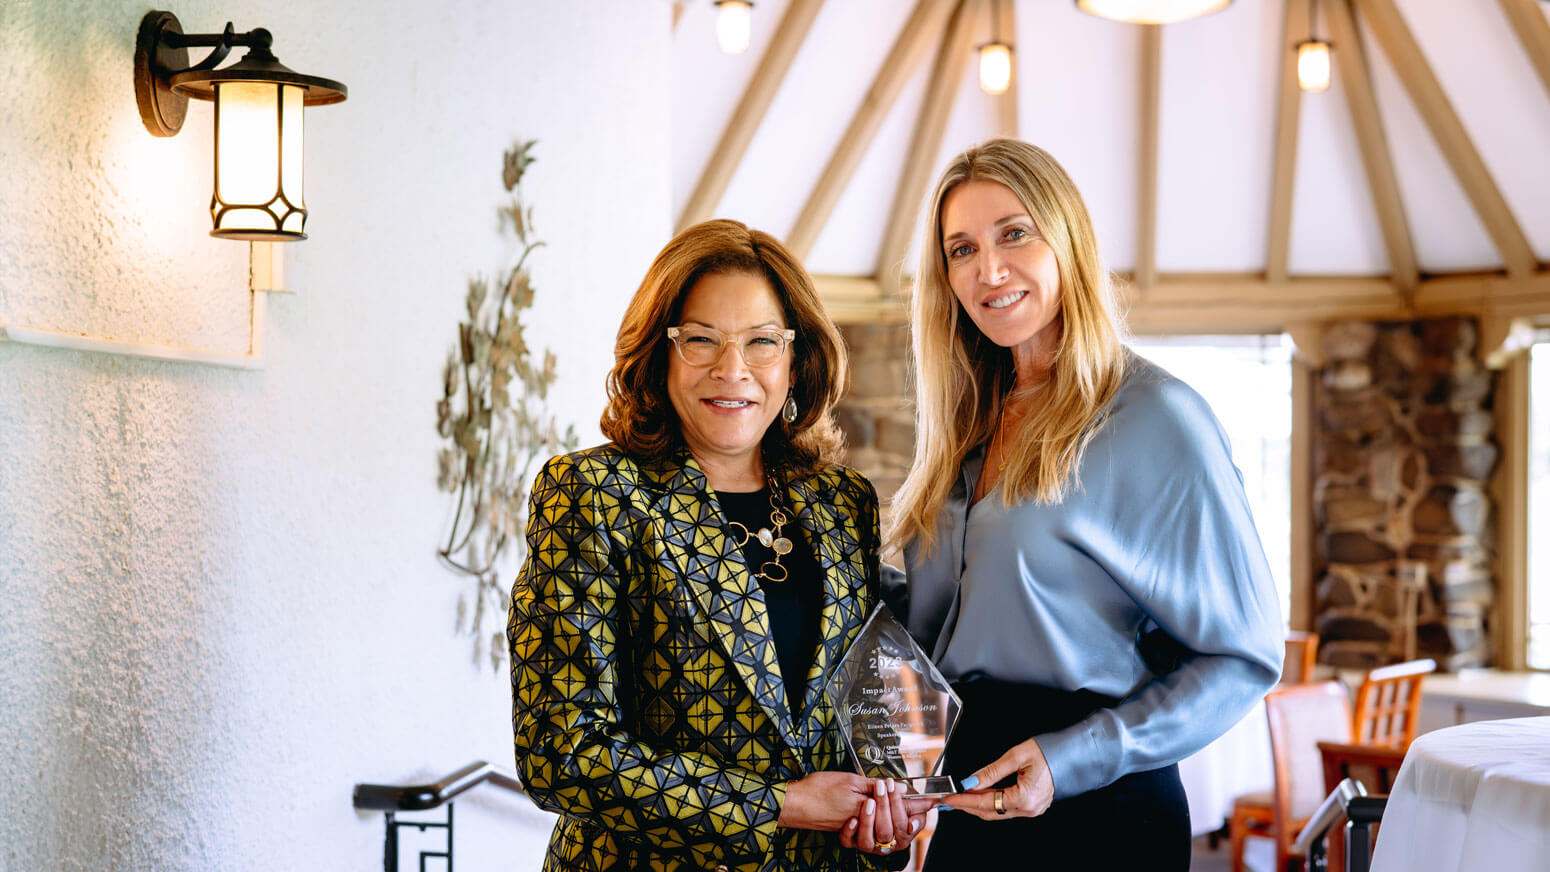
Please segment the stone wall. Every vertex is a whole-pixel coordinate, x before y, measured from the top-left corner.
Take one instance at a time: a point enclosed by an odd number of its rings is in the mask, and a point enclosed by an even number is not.
[[[1494,539],[1488,482],[1497,458],[1491,402],[1494,375],[1477,359],[1477,330],[1472,319],[1450,318],[1396,323],[1342,322],[1324,333],[1324,361],[1316,394],[1314,499],[1318,569],[1315,627],[1321,636],[1320,663],[1363,669],[1416,657],[1433,657],[1445,671],[1488,663],[1493,584],[1490,563]]]
[[[912,396],[907,377],[910,336],[906,324],[842,325],[841,332],[850,352],[850,385],[837,410],[838,421],[846,436],[848,463],[869,477],[876,488],[884,508],[885,524],[889,502],[908,470],[913,456],[915,434]]]

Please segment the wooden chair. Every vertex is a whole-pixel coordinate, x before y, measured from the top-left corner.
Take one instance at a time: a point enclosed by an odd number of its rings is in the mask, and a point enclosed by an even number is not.
[[[1325,796],[1320,775],[1322,767],[1318,745],[1321,741],[1348,743],[1351,737],[1351,715],[1347,692],[1338,681],[1318,683],[1284,684],[1270,690],[1265,700],[1275,784],[1269,794],[1250,794],[1236,800],[1229,822],[1232,871],[1242,872],[1244,844],[1250,834],[1269,836],[1275,844],[1277,872],[1287,869],[1292,841]]]
[[[1316,662],[1319,637],[1316,632],[1291,630],[1287,632],[1285,639],[1285,653],[1283,671],[1280,682],[1284,684],[1311,682]]]
[[[1370,795],[1388,795],[1407,752],[1395,748],[1328,742],[1318,742],[1323,765],[1323,777],[1326,793],[1333,792],[1342,779],[1351,778],[1362,783]],[[1328,846],[1328,869],[1346,869],[1344,827],[1339,827],[1331,831]],[[1372,838],[1376,839],[1378,826],[1374,825]]]
[[[1416,734],[1422,691],[1423,676],[1435,671],[1435,663],[1428,658],[1373,669],[1367,673],[1357,691],[1352,724],[1353,739],[1356,744],[1394,748],[1402,751],[1408,748]]]

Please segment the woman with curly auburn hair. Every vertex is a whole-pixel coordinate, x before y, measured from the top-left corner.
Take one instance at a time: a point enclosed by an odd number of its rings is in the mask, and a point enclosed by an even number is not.
[[[513,590],[509,624],[516,761],[528,794],[542,807],[561,815],[551,839],[545,870],[847,870],[900,865],[931,801],[904,798],[902,786],[855,775],[822,685],[879,599],[878,500],[868,480],[837,463],[843,445],[831,413],[844,383],[845,350],[804,269],[776,239],[732,220],[696,224],[673,238],[651,265],[620,326],[602,426],[611,443],[549,460],[533,486],[528,531],[529,555]]]
[[[890,541],[903,549],[908,584],[890,587],[885,596],[960,694],[963,713],[945,749],[945,771],[958,777],[965,792],[952,796],[931,841],[926,869],[1013,868],[1188,869],[1191,826],[1176,764],[1234,725],[1279,676],[1282,624],[1273,584],[1223,432],[1197,393],[1124,347],[1090,218],[1074,182],[1049,154],[1027,143],[999,138],[964,152],[949,162],[932,197],[911,306],[918,431],[913,466],[896,499]]]

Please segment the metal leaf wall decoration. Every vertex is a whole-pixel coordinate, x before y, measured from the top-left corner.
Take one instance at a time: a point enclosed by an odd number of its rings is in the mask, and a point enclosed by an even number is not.
[[[456,496],[456,507],[447,540],[437,551],[442,562],[460,576],[473,581],[473,589],[458,598],[457,632],[472,636],[474,660],[487,659],[498,670],[505,659],[504,618],[510,605],[507,584],[499,577],[500,567],[523,557],[527,491],[535,462],[576,447],[577,438],[572,424],[561,430],[547,403],[548,392],[556,379],[556,357],[546,348],[537,363],[523,333],[522,314],[534,304],[534,290],[527,261],[543,243],[533,237],[533,212],[521,198],[520,181],[535,158],[531,152],[537,141],[520,141],[503,156],[502,181],[512,200],[500,209],[503,227],[513,233],[519,253],[515,265],[496,278],[476,276],[469,280],[465,300],[465,314],[443,372],[442,396],[437,403],[437,431],[444,441],[437,458],[437,487]],[[493,613],[496,629],[487,633],[486,622]]]

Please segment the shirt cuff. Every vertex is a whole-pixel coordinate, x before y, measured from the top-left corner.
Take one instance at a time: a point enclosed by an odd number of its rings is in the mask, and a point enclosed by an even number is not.
[[[1063,730],[1035,736],[1050,772],[1053,786],[1053,800],[1058,801],[1104,786],[1093,779],[1102,777],[1098,763],[1101,759],[1099,745],[1087,719]]]

